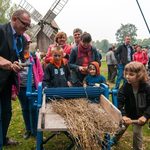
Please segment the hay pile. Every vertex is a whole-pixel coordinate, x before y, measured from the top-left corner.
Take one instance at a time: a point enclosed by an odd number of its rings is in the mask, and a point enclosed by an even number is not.
[[[112,120],[108,114],[104,111],[100,105],[101,104],[97,104],[91,103],[85,99],[80,99],[62,100],[56,101],[52,101],[52,107],[54,111],[62,116],[65,120],[69,129],[70,133],[73,137],[76,143],[80,148],[80,149],[87,150],[97,150],[101,149],[101,146],[103,138],[106,132],[110,134],[112,134],[117,130],[118,126],[115,122],[112,121]]]

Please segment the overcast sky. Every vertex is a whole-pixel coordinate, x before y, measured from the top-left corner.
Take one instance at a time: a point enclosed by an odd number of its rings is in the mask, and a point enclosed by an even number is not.
[[[137,28],[138,29],[137,34],[138,34],[137,38],[150,38],[150,35],[147,29],[137,4],[136,0],[68,0],[68,2],[61,12],[58,15],[55,19],[55,20],[60,28],[60,30],[66,32],[68,36],[73,34],[72,33],[73,29],[77,27],[81,28],[84,31],[91,33],[93,40],[97,40],[108,39],[110,43],[111,42],[116,42],[115,35],[116,31],[121,27],[121,24],[125,24],[129,23],[134,24]],[[55,0],[26,0],[34,7],[35,7],[43,16]],[[138,0],[140,4],[148,24],[150,27],[150,0]],[[18,4],[20,0],[14,0],[12,1]]]

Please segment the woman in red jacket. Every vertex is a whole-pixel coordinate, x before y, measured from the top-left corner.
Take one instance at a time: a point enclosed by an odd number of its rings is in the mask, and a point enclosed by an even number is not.
[[[65,57],[68,61],[69,60],[69,56],[71,51],[71,45],[67,44],[67,37],[66,33],[62,32],[58,32],[55,37],[55,44],[56,44],[62,48],[64,52],[64,59]],[[52,57],[51,52],[51,48],[55,45],[50,45],[48,48],[48,49],[45,59],[45,63],[49,63],[51,59],[51,55]]]
[[[146,65],[148,61],[148,57],[147,53],[143,50],[142,51],[142,47],[139,45],[137,45],[136,50],[136,51],[133,55],[133,61],[141,62],[143,65]]]

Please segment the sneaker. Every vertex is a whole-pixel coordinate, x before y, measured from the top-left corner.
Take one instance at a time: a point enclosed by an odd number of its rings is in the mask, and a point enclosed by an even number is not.
[[[31,131],[26,131],[23,136],[24,139],[28,139],[31,135]]]
[[[3,145],[6,146],[14,146],[20,144],[18,142],[7,137],[6,140]]]

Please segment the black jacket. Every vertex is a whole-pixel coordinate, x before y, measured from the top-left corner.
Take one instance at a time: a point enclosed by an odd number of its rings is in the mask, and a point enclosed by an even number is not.
[[[127,83],[125,83],[120,89],[118,93],[118,107],[120,111],[121,111],[123,116],[127,116],[131,118],[132,119],[137,119],[142,116],[144,115],[147,119],[150,118],[150,85],[148,83],[144,83],[140,84],[140,87],[138,91],[138,95],[137,102],[138,100],[137,104],[136,101],[131,84]]]
[[[0,25],[0,56],[12,62],[13,64],[13,62],[18,60],[17,54],[16,53],[14,49],[13,51],[13,33],[10,23],[4,25]],[[16,81],[17,76],[16,75],[13,71],[5,70],[1,68],[0,69],[0,92],[5,86],[9,81],[9,85],[11,81],[12,84],[16,84],[17,79]],[[24,49],[26,42],[25,38],[23,37],[22,36],[23,49]],[[20,54],[20,56],[23,60],[23,50]]]
[[[67,82],[67,81],[71,81],[70,72],[70,70],[68,64],[62,64],[60,68],[57,68],[54,64],[50,63],[49,63],[45,69],[44,74],[43,83],[43,87],[56,87],[54,88],[59,87],[68,87]]]
[[[127,48],[125,44],[121,45],[120,45],[115,52],[115,56],[119,65],[120,64],[126,65],[128,62],[128,57],[127,59],[128,53],[128,52]],[[132,61],[132,56],[134,52],[133,48],[130,46],[131,52],[131,59]]]

